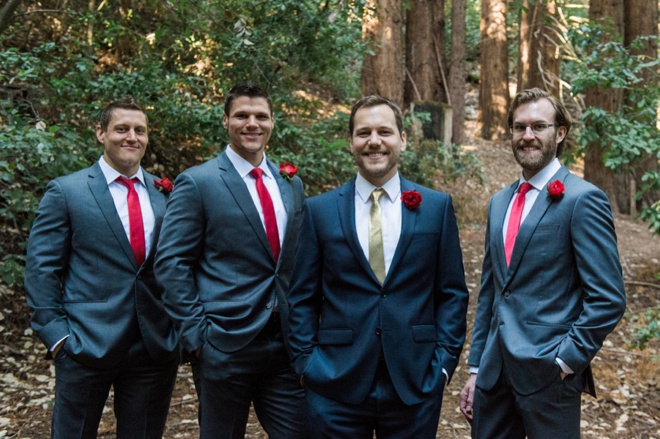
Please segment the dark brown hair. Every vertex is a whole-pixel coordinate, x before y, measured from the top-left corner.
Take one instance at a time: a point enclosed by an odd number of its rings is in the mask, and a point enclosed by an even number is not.
[[[392,109],[395,117],[397,127],[399,131],[399,136],[403,131],[403,116],[401,110],[397,104],[391,100],[377,95],[371,95],[362,98],[353,106],[349,121],[349,133],[352,138],[353,134],[355,113],[361,108],[365,108],[374,107],[380,105],[386,105]]]
[[[138,104],[134,97],[130,95],[126,95],[121,98],[113,102],[106,107],[101,113],[99,119],[99,124],[103,132],[107,131],[109,124],[113,114],[114,110],[118,109],[133,110],[139,111],[145,114],[145,118],[148,126],[148,117],[142,108]]]

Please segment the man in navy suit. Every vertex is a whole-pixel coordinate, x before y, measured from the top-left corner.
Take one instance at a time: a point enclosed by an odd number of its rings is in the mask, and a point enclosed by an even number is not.
[[[294,367],[306,389],[309,416],[314,438],[372,438],[374,430],[378,438],[435,438],[444,388],[454,372],[465,339],[467,296],[458,231],[450,196],[417,185],[401,177],[397,170],[400,154],[406,149],[406,136],[402,129],[402,113],[395,103],[378,95],[362,98],[353,108],[349,122],[350,150],[358,166],[358,176],[342,187],[308,200],[305,205],[289,299],[290,338]]]
[[[199,398],[199,415],[202,438],[243,438],[251,402],[264,429],[272,439],[291,439],[307,437],[306,421],[303,416],[304,394],[293,373],[285,340],[288,306],[286,297],[303,204],[303,187],[299,177],[283,178],[276,166],[266,158],[265,152],[274,124],[272,104],[266,91],[251,83],[236,85],[227,96],[224,109],[223,124],[229,134],[230,144],[220,156],[180,174],[169,202],[156,261],[156,276],[164,290],[163,297],[168,311],[178,324],[183,348],[192,358],[194,379]]]
[[[529,89],[519,93],[513,101],[508,118],[514,156],[522,168],[522,174],[518,181],[494,195],[489,206],[482,280],[468,364],[472,373],[460,396],[460,409],[472,424],[472,438],[579,438],[581,392],[596,393],[590,363],[625,311],[625,294],[612,215],[607,197],[596,187],[569,172],[558,160],[571,124],[570,115],[558,99],[539,89]]]
[[[96,131],[97,140],[105,146],[103,156],[92,167],[51,181],[39,206],[28,243],[25,283],[28,303],[33,309],[32,326],[48,349],[48,358],[54,358],[56,378],[52,430],[52,438],[95,438],[109,390],[114,386],[114,408],[117,421],[117,438],[162,438],[178,364],[176,334],[163,306],[153,273],[153,259],[166,204],[166,194],[159,191],[155,183],[156,178],[139,167],[148,142],[148,121],[146,115],[130,96],[108,106],[102,113]]]

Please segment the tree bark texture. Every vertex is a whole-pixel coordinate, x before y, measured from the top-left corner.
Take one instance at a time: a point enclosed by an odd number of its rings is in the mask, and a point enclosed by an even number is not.
[[[404,101],[406,106],[415,101],[448,102],[445,90],[449,86],[443,83],[443,72],[445,79],[447,73],[444,53],[445,41],[445,31],[444,0],[419,0],[411,2],[406,21],[406,69],[404,93]]]
[[[507,5],[505,0],[482,0],[482,14],[480,27],[481,33],[480,62],[479,113],[479,121],[482,138],[492,140],[500,138],[507,133],[506,118],[510,100],[508,85],[508,62],[506,24]]]
[[[377,94],[391,99],[403,106],[403,32],[402,27],[403,23],[402,0],[369,0],[367,12],[363,26],[363,38],[371,42],[371,49],[375,55],[365,54],[362,70],[362,95]]]
[[[607,194],[614,212],[623,213],[628,210],[627,189],[625,179],[622,175],[604,166],[604,155],[608,147],[604,135],[599,140],[586,147],[584,163],[584,175],[586,179],[600,188]],[[598,23],[602,23],[611,19],[615,30],[619,35],[623,35],[624,23],[624,9],[622,0],[590,0],[589,19]],[[614,113],[620,109],[623,101],[623,93],[619,90],[607,89],[595,87],[587,90],[585,102],[587,107],[599,107],[606,111]]]
[[[449,87],[451,99],[451,105],[453,110],[452,117],[452,143],[459,145],[464,142],[465,108],[465,97],[467,72],[466,67],[466,0],[453,0],[451,12],[451,21],[452,25],[451,34],[451,60],[449,70]]]
[[[543,1],[536,1],[524,0],[520,12],[519,50],[518,65],[518,92],[524,89],[536,87],[543,89],[560,98],[559,75],[560,61],[559,57],[558,32],[551,17],[556,14],[557,8],[556,4],[553,0]]]

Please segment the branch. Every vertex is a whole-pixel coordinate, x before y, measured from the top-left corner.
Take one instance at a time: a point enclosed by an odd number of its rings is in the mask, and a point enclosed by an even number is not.
[[[6,4],[2,8],[0,11],[0,34],[2,34],[9,26],[13,20],[14,16],[14,12],[19,5],[22,0],[8,0]]]

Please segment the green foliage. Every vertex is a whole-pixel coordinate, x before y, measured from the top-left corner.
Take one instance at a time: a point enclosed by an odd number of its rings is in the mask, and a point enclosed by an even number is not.
[[[634,53],[650,41],[651,37],[639,37],[629,47],[625,47],[616,36],[612,36],[607,29],[601,26],[585,25],[569,31],[568,35],[572,45],[578,55],[579,61],[573,62],[570,69],[577,76],[573,79],[571,93],[575,95],[582,94],[591,88],[625,91],[626,99],[620,110],[614,113],[609,112],[597,107],[587,108],[582,114],[581,124],[577,129],[578,154],[582,154],[588,145],[601,144],[604,149],[604,162],[607,167],[632,174],[636,172],[637,166],[644,157],[651,156],[660,158],[660,133],[657,127],[657,110],[660,87],[657,71],[660,62],[657,58],[650,60]],[[646,206],[642,212],[642,218],[649,221],[655,233],[660,234],[659,210],[657,203],[652,206]],[[660,184],[657,172],[649,172],[642,176],[642,180],[647,182],[636,195],[639,199],[644,192],[660,189]],[[608,39],[603,38],[606,32]]]
[[[655,339],[660,339],[660,323],[658,319],[660,318],[660,308],[652,308],[647,310],[643,313],[639,313],[632,316],[632,321],[636,323],[632,327],[636,330],[633,334],[634,339],[631,344],[632,348],[637,348],[641,350],[644,350],[649,342]],[[660,357],[656,357],[655,360],[660,359]]]

